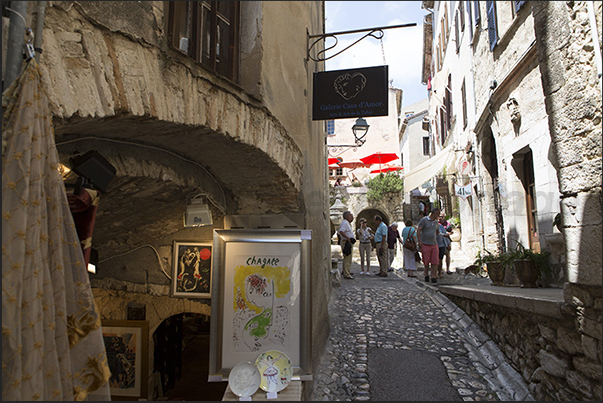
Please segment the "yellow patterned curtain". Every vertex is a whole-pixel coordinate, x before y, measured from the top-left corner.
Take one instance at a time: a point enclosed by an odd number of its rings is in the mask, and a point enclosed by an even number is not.
[[[82,252],[58,167],[59,160],[56,148],[48,99],[37,63],[32,59],[27,62],[21,75],[2,96],[5,109],[3,124],[3,143],[2,213],[2,401],[110,399],[108,381],[110,376],[98,313],[95,307]]]

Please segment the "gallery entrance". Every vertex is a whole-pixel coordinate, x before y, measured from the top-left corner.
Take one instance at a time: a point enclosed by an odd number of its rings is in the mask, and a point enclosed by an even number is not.
[[[160,387],[153,391],[154,400],[209,401],[218,401],[222,400],[228,382],[208,382],[209,369],[210,335],[210,317],[202,314],[184,313],[167,318],[153,334],[155,348],[154,353],[154,375],[161,378]]]

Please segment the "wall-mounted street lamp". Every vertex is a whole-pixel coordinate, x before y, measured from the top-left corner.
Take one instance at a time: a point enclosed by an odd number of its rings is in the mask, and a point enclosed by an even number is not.
[[[351,148],[357,149],[363,145],[366,141],[366,136],[368,132],[370,126],[364,118],[360,117],[356,121],[352,127],[352,131],[354,135],[354,140],[355,144],[347,145],[331,145],[327,144],[328,148],[329,155],[333,156],[337,156],[343,153],[346,149]]]
[[[370,127],[364,118],[360,117],[356,121],[352,129],[355,138],[355,142],[358,147],[362,146],[366,140],[365,138],[369,128]]]

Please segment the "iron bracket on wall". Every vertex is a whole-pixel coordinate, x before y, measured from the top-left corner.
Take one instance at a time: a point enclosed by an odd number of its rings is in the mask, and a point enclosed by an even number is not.
[[[391,26],[345,31],[341,31],[337,32],[313,35],[307,34],[307,60],[312,60],[316,62],[326,61],[342,53],[367,37],[371,36],[372,37],[380,40],[384,35],[383,30],[388,29],[409,27],[416,26],[416,23],[410,23]],[[328,57],[322,57],[322,55],[336,46],[338,42],[337,35],[344,35],[349,34],[360,33],[362,32],[368,32],[368,33],[353,43],[342,50]],[[335,39],[335,44],[318,52],[316,58],[310,55],[310,53],[313,47],[322,40],[326,40],[326,38],[331,38]],[[314,40],[311,45],[310,42],[311,40]]]

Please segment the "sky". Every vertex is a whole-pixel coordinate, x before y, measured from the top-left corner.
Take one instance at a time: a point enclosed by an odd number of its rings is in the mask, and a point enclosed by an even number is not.
[[[396,28],[384,30],[383,43],[383,52],[380,40],[368,37],[334,58],[326,61],[326,70],[334,70],[378,66],[385,64],[389,65],[389,79],[393,81],[393,86],[403,90],[402,108],[427,98],[426,86],[421,83],[421,78],[423,43],[423,16],[429,12],[421,8],[421,1],[326,1],[326,33],[416,23],[415,27]],[[337,46],[327,53],[327,57],[336,53],[366,34],[366,33],[339,35]],[[335,42],[332,38],[326,41],[326,47],[332,46]]]

